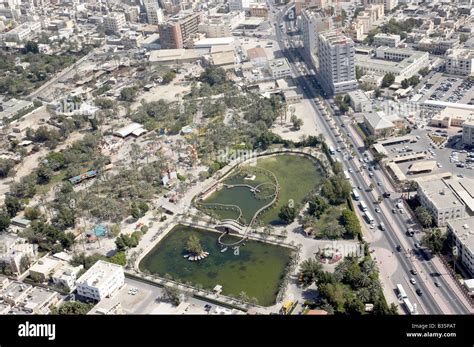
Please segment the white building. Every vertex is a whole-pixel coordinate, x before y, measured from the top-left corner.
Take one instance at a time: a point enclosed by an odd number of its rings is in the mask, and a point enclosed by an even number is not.
[[[158,25],[163,23],[164,21],[164,16],[163,11],[159,6],[159,4],[157,0],[144,0],[144,5],[147,17],[147,20],[149,24],[154,25]]]
[[[269,61],[268,64],[268,69],[273,79],[278,79],[286,77],[290,77],[292,76],[292,72],[289,64],[286,58],[280,58],[278,59],[274,59]]]
[[[462,263],[467,270],[469,271],[470,275],[474,277],[474,217],[469,217],[448,222],[448,231],[452,234],[454,243],[457,248],[458,252],[458,258]]]
[[[119,265],[100,260],[99,260],[76,281],[77,293],[82,296],[94,300],[99,301],[106,297],[110,297],[118,291],[124,284],[124,274],[123,267]]]
[[[64,265],[57,270],[50,276],[54,284],[61,286],[70,291],[72,291],[75,287],[75,283],[77,279],[77,276],[83,268],[83,264],[75,267],[70,265]]]
[[[126,24],[126,20],[125,15],[124,13],[114,12],[111,13],[104,17],[104,26],[106,31],[117,33],[123,28],[124,28]]]
[[[346,92],[357,89],[358,84],[356,79],[354,58],[355,54],[354,42],[343,34],[337,31],[327,31],[319,34],[319,49],[318,53],[319,63],[319,71],[320,81],[322,86],[328,94],[337,94]]]
[[[301,16],[302,30],[303,41],[304,51],[307,57],[310,58],[315,68],[317,69],[319,68],[319,64],[317,56],[318,48],[318,33],[329,30],[333,28],[333,24],[332,17],[326,15],[322,9],[307,8],[307,9],[302,10]]]
[[[418,74],[419,70],[429,66],[429,54],[425,52],[414,51],[409,49],[404,49],[385,47],[377,47],[375,57],[364,54],[355,54],[355,65],[360,68],[364,74],[369,73],[380,75],[385,75],[389,73],[393,74],[395,77],[395,82],[400,84],[403,80]]]
[[[32,39],[38,35],[41,30],[41,22],[26,22],[16,27],[5,34],[4,37],[6,41],[13,41],[18,42],[27,41]]]
[[[240,25],[245,19],[245,12],[241,11],[233,11],[233,12],[221,14],[220,13],[208,16],[199,24],[198,28],[199,32],[204,33],[208,38],[227,37],[232,36],[232,31]]]
[[[446,61],[446,72],[450,74],[454,74],[464,76],[474,76],[474,50],[464,49],[456,49],[450,51]]]
[[[251,5],[261,4],[265,4],[265,0],[229,0],[228,2],[230,11],[235,11],[250,10]]]
[[[363,91],[359,90],[354,90],[356,91],[351,91],[347,94],[350,98],[350,104],[354,111],[359,112],[370,112],[372,109],[372,103],[371,101]]]
[[[401,40],[400,35],[391,34],[379,33],[374,36],[374,39],[373,44],[376,46],[386,46],[391,47],[393,48],[398,46]]]
[[[31,261],[36,255],[37,245],[29,244],[26,239],[17,236],[12,234],[6,233],[0,233],[0,265],[5,266],[14,273],[19,273],[21,269],[21,261],[23,257],[28,257]]]
[[[432,181],[422,181],[418,182],[418,188],[417,192],[420,203],[429,210],[433,217],[434,223],[438,226],[446,226],[447,222],[457,219],[464,218],[466,215],[466,208],[454,193],[450,189],[444,180],[434,180]]]

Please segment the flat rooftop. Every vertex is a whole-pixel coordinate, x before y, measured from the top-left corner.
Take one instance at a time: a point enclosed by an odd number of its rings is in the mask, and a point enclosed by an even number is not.
[[[453,192],[449,188],[445,181],[441,180],[432,180],[434,181],[418,182],[419,187],[430,200],[436,207],[438,209],[443,209],[448,208],[459,207],[463,206],[461,202]]]
[[[461,199],[471,212],[474,212],[474,179],[465,177],[467,178],[455,178],[445,181],[451,188],[457,196]]]
[[[273,71],[285,71],[290,69],[289,63],[288,62],[286,58],[278,58],[280,59],[275,59],[268,62],[269,69],[270,69]]]
[[[99,260],[89,269],[77,280],[77,284],[85,284],[89,286],[100,287],[103,283],[107,283],[110,279],[114,277],[117,271],[123,271],[122,266],[104,261]]]
[[[462,241],[463,245],[469,249],[472,254],[474,254],[474,217],[470,217],[466,218],[448,221],[448,223],[451,227],[458,238]]]

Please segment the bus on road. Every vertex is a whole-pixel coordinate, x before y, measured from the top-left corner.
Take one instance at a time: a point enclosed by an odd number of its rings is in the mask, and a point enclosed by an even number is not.
[[[328,149],[330,154],[333,155],[335,154],[335,149],[331,146],[330,145]]]
[[[402,285],[401,284],[397,284],[397,285],[398,296],[399,300],[402,300],[407,298],[407,295]]]
[[[366,204],[362,199],[360,202],[360,206],[363,212],[365,212],[369,209],[368,208]]]
[[[350,176],[348,171],[346,170],[345,169],[344,174],[345,179],[350,180]]]
[[[360,196],[355,188],[352,191],[352,193],[354,200],[359,201],[360,197]]]
[[[403,301],[406,308],[410,315],[411,314],[417,314],[416,309],[411,303],[408,298],[403,299]]]
[[[375,222],[375,221],[371,214],[367,211],[366,211],[364,215],[366,219],[369,224],[374,224]]]

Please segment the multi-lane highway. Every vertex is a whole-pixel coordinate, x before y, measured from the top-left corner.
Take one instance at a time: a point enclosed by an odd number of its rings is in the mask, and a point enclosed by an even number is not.
[[[314,122],[315,126],[324,136],[328,145],[334,148],[340,147],[344,141],[340,135],[344,127],[351,135],[345,139],[355,148],[355,156],[353,157],[344,151],[333,154],[342,164],[345,170],[352,172],[351,179],[355,187],[361,187],[359,193],[361,197],[368,205],[368,210],[376,221],[376,228],[371,229],[373,234],[382,233],[378,235],[377,246],[393,251],[392,257],[397,263],[397,271],[389,278],[394,290],[397,283],[401,283],[405,288],[411,302],[417,304],[418,312],[426,314],[457,313],[470,313],[469,308],[465,307],[451,291],[443,276],[436,277],[436,281],[442,286],[435,289],[434,279],[429,276],[438,272],[430,260],[413,255],[414,245],[418,240],[404,235],[407,228],[406,214],[392,213],[396,203],[395,199],[384,199],[379,205],[377,201],[378,197],[383,195],[384,191],[393,189],[381,170],[373,170],[373,178],[369,177],[368,171],[362,168],[364,157],[362,153],[367,151],[354,139],[359,135],[351,129],[350,125],[342,127],[343,120],[339,117],[332,117],[330,106],[318,106],[315,100],[317,93],[314,87],[314,76],[309,76],[304,73],[310,70],[296,50],[288,50],[284,42],[292,43],[286,35],[286,31],[281,29],[279,24],[284,22],[284,10],[276,10],[275,16],[270,15],[270,19],[275,24],[276,37],[282,53],[289,61],[295,78],[302,88],[315,113]],[[409,283],[409,277],[415,277],[418,283],[414,285]],[[377,228],[382,223],[386,226],[384,231]],[[410,273],[415,269],[420,274],[415,276]],[[417,295],[415,291],[418,287],[423,295]],[[368,189],[370,183],[374,183],[374,189]],[[297,61],[303,71],[302,72],[296,66]],[[372,156],[367,152],[369,160],[373,161]],[[381,187],[376,183],[381,181]],[[276,9],[270,4],[272,10]],[[346,152],[350,152],[349,148]]]

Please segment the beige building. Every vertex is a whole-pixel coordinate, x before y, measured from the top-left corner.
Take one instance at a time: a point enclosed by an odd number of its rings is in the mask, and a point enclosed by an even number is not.
[[[404,124],[403,119],[396,115],[388,115],[382,111],[375,112],[364,113],[364,124],[369,132],[376,137],[386,137],[392,134],[398,127],[398,129],[402,128]]]
[[[23,270],[27,269],[21,269],[22,258],[26,258],[32,261],[36,255],[37,245],[29,244],[26,239],[18,237],[17,235],[6,233],[0,233],[0,265],[5,266],[14,273],[19,273]]]
[[[273,79],[278,79],[286,77],[291,77],[292,73],[290,66],[286,58],[280,58],[278,59],[270,60],[268,63],[268,69]]]
[[[126,21],[125,14],[123,13],[117,12],[113,12],[104,17],[104,26],[106,31],[117,33],[126,26]]]
[[[448,56],[446,60],[446,73],[464,76],[474,76],[474,50],[470,49],[455,49],[448,52]]]
[[[99,301],[106,297],[109,297],[116,293],[124,284],[124,274],[123,267],[119,265],[100,260],[99,260],[76,281],[76,287],[78,295],[94,300]]]
[[[454,244],[457,248],[458,254],[458,260],[460,260],[464,266],[468,271],[470,275],[474,277],[474,217],[469,217],[465,218],[451,221],[448,222],[448,231],[453,237]]]
[[[454,220],[466,217],[466,209],[460,200],[451,190],[444,180],[434,180],[432,181],[418,182],[418,188],[417,192],[420,203],[426,208],[428,209],[433,217],[434,224],[438,226],[446,226],[448,222]]]
[[[474,110],[468,109],[464,109],[452,107],[446,107],[438,114],[433,116],[430,121],[428,125],[432,126],[444,128],[455,127],[463,127],[464,122],[470,122],[474,121]],[[464,134],[463,136],[463,142],[464,140]]]
[[[379,33],[374,36],[374,40],[373,44],[376,46],[384,46],[391,47],[393,48],[398,46],[401,40],[400,35],[388,34],[383,33]]]

